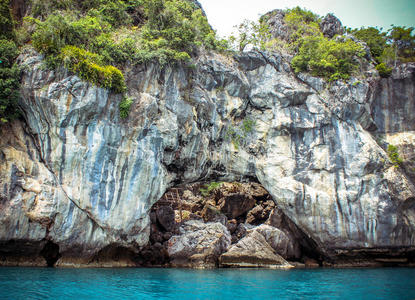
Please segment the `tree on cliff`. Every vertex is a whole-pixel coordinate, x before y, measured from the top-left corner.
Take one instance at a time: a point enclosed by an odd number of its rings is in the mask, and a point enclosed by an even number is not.
[[[9,0],[0,0],[0,123],[5,123],[17,117],[18,113],[17,103],[19,95],[18,91],[19,87],[20,72],[19,69],[15,63],[15,60],[18,54],[18,48],[13,40],[14,36],[13,29],[13,23],[9,7]]]

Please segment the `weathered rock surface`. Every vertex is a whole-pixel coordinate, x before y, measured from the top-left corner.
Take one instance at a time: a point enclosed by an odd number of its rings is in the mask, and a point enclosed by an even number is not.
[[[275,252],[284,258],[290,260],[298,260],[300,257],[300,248],[297,242],[291,238],[289,236],[279,229],[268,225],[263,224],[248,231],[250,236],[251,232],[256,232],[260,233]]]
[[[290,268],[294,267],[291,265],[279,255],[274,252],[274,251],[267,242],[262,234],[257,231],[252,231],[252,232],[230,248],[229,251],[221,255],[219,259],[220,265],[224,267],[255,267],[278,268]]]
[[[326,37],[331,38],[335,36],[336,35],[340,35],[344,33],[344,29],[341,22],[337,17],[332,14],[328,13],[320,22],[320,28],[323,33]]]
[[[44,68],[41,56],[29,49],[18,58],[24,68],[20,103],[25,121],[2,127],[0,150],[0,195],[2,212],[0,218],[0,239],[2,264],[32,259],[35,265],[48,242],[58,246],[51,257],[58,258],[57,265],[85,264],[92,263],[101,250],[122,248],[137,254],[148,242],[150,231],[150,208],[168,188],[179,183],[213,180],[259,181],[270,194],[280,210],[296,226],[300,236],[307,240],[326,259],[334,263],[339,258],[355,257],[356,251],[366,249],[366,258],[375,253],[388,257],[388,249],[400,249],[400,256],[406,256],[415,246],[415,190],[410,161],[413,157],[414,69],[412,64],[402,65],[390,79],[353,79],[348,83],[335,82],[329,85],[322,80],[305,74],[294,75],[285,56],[275,53],[247,52],[232,59],[213,54],[199,56],[195,61],[196,68],[150,64],[132,67],[127,72],[128,96],[134,99],[129,117],[125,120],[119,118],[118,104],[122,97],[82,81],[63,69],[51,71]],[[382,143],[377,140],[379,133],[386,143],[397,144],[405,159],[404,168],[393,167]]]
[[[204,223],[200,221],[191,220],[184,223],[180,229],[181,235],[172,237],[168,242],[168,253],[171,260],[171,265],[175,267],[210,268],[217,267],[219,256],[228,249],[231,243],[229,231],[221,223]]]
[[[168,206],[164,206],[159,208],[156,210],[156,215],[158,223],[167,231],[171,231],[170,232],[174,231],[175,223],[175,213],[173,209]]]

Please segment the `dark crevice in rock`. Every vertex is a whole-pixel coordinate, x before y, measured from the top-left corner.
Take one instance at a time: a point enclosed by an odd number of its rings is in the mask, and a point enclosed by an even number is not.
[[[130,249],[116,244],[112,244],[105,247],[98,252],[89,263],[93,265],[100,266],[104,266],[118,264],[122,266],[138,266],[137,259],[137,253]]]
[[[307,259],[311,259],[316,260],[320,265],[323,260],[327,260],[328,256],[324,254],[316,241],[309,236],[301,229],[286,215],[277,207],[274,213],[270,218],[271,224],[279,228],[289,235],[291,235],[299,244],[301,252],[303,256],[303,262]]]
[[[338,265],[351,266],[366,266],[389,267],[398,267],[413,266],[415,263],[415,247],[381,247],[377,248],[368,248],[346,249],[336,249],[332,251],[336,256],[335,264],[325,263],[326,266],[334,266]]]
[[[40,253],[40,254],[46,261],[48,267],[54,267],[54,266],[57,261],[61,256],[61,254],[59,252],[59,245],[56,244],[51,241],[48,241],[43,248]]]

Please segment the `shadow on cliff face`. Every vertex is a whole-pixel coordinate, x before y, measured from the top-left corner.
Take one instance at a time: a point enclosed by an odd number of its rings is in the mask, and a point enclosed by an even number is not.
[[[130,249],[114,244],[112,244],[105,247],[98,252],[90,262],[89,264],[94,266],[101,267],[131,267],[138,266],[136,260],[137,254]]]
[[[57,261],[61,256],[59,252],[59,246],[56,244],[50,241],[48,241],[43,248],[40,253],[40,254],[46,261],[48,267],[54,267],[54,266]]]

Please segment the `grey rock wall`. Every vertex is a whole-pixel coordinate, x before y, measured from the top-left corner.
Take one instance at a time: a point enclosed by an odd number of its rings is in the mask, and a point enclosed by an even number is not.
[[[28,49],[19,59],[24,71],[21,102],[27,126],[24,131],[19,123],[12,128],[19,133],[1,144],[0,190],[3,210],[0,221],[0,242],[12,249],[10,241],[25,241],[41,249],[47,240],[59,246],[59,265],[91,264],[98,252],[107,247],[123,247],[135,252],[147,244],[149,233],[149,210],[167,188],[179,183],[209,180],[257,180],[269,191],[278,207],[314,242],[322,253],[332,259],[356,249],[409,249],[415,245],[415,189],[413,183],[403,170],[392,165],[385,151],[371,133],[374,128],[386,128],[386,119],[407,123],[410,113],[404,119],[396,115],[395,107],[386,107],[387,112],[379,112],[377,102],[384,103],[381,92],[374,92],[371,81],[353,79],[349,84],[339,83],[327,84],[320,79],[301,74],[297,77],[291,72],[289,63],[283,55],[257,52],[244,53],[234,58],[211,54],[199,56],[194,67],[172,66],[161,68],[155,64],[130,67],[127,73],[128,96],[134,99],[129,116],[125,121],[119,118],[118,105],[122,97],[85,82],[63,70],[47,71],[42,64],[42,58]],[[413,79],[402,79],[398,75],[388,81],[387,87],[399,86],[394,95],[413,95]],[[34,192],[21,183],[16,192],[9,192],[12,185],[31,180],[38,182],[39,188]],[[405,78],[413,78],[413,69],[407,67],[403,73]],[[405,133],[412,128],[410,124],[401,124],[397,127]],[[46,227],[40,220],[44,217],[49,220]],[[38,172],[30,172],[33,165],[37,166]],[[13,143],[21,143],[21,150]],[[16,180],[17,169],[21,176]]]

